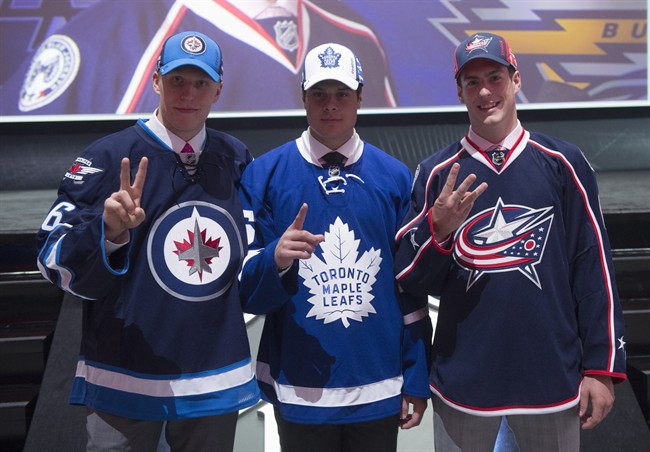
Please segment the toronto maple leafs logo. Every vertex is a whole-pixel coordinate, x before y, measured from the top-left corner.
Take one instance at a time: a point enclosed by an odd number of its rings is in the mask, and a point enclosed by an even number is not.
[[[211,300],[225,292],[230,286],[236,275],[239,264],[243,256],[243,243],[238,229],[231,215],[221,207],[208,203],[196,201],[183,203],[168,210],[152,226],[147,245],[149,265],[151,273],[160,286],[169,293],[180,299],[191,301],[204,301]]]
[[[339,61],[341,57],[341,53],[337,53],[332,47],[328,46],[323,53],[319,54],[318,56],[321,62],[321,67],[326,68],[334,68],[339,67]]]
[[[456,233],[456,243],[454,247],[454,258],[459,265],[470,272],[467,288],[468,290],[483,274],[514,271],[519,271],[541,289],[541,285],[535,268],[542,260],[544,250],[553,219],[552,207],[533,209],[517,205],[504,205],[500,197],[495,207],[482,211],[466,221]]]
[[[356,239],[353,231],[337,217],[335,221],[325,233],[325,241],[320,244],[320,258],[315,252],[310,259],[300,261],[299,275],[303,278],[303,282],[312,296],[307,300],[313,305],[306,317],[313,317],[327,324],[340,320],[346,329],[350,326],[350,320],[362,322],[364,317],[377,313],[371,303],[375,296],[371,292],[382,262],[381,250],[370,249],[359,256],[359,248],[360,240]]]

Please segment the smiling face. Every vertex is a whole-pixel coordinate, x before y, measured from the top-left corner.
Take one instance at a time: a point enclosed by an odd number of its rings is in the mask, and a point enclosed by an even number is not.
[[[161,97],[157,115],[162,124],[169,130],[184,140],[188,141],[198,133],[202,128],[213,104],[218,100],[222,86],[221,82],[215,82],[202,70],[193,66],[182,66],[163,76],[156,71],[153,75],[153,89]]]
[[[303,99],[308,123],[310,127],[310,132],[314,138],[332,150],[337,149],[352,137],[357,119],[357,111],[361,105],[362,98],[360,93],[351,89],[339,81],[327,80],[318,83],[303,93]]]
[[[480,136],[495,144],[505,138],[517,125],[516,94],[521,90],[521,81],[519,72],[515,71],[511,78],[508,67],[487,59],[480,58],[468,62],[463,68],[459,77],[458,92],[459,99],[467,108],[472,129]]]

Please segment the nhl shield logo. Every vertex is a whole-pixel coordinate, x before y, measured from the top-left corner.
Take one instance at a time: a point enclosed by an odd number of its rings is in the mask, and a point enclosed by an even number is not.
[[[278,45],[283,49],[292,52],[297,49],[299,45],[298,32],[297,26],[295,22],[291,20],[282,20],[275,23],[273,28],[275,33],[275,39]]]
[[[153,225],[148,238],[147,251],[150,271],[160,287],[177,298],[188,301],[199,302],[212,300],[227,291],[237,275],[237,270],[243,256],[243,245],[239,230],[230,214],[220,207],[209,203],[195,201],[183,203],[168,210]]]

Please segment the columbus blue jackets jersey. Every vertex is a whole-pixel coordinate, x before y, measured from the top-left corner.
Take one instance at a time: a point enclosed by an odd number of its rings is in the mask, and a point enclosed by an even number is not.
[[[398,281],[406,290],[440,296],[440,307],[432,351],[431,390],[454,408],[476,415],[492,415],[557,412],[579,403],[579,388],[583,375],[607,375],[618,381],[625,378],[625,348],[623,319],[616,289],[608,240],[603,222],[593,170],[577,147],[555,138],[522,130],[520,140],[500,167],[494,164],[466,138],[435,153],[419,165],[412,195],[412,205],[404,224],[397,235],[396,269]],[[429,210],[442,189],[454,162],[460,163],[459,183],[472,173],[477,174],[477,182],[487,182],[488,188],[476,201],[466,221],[454,234],[450,244],[439,245],[432,237],[429,218]]]
[[[151,87],[151,79],[162,45],[167,37],[184,30],[200,31],[213,39],[222,47],[224,66],[224,87],[218,103],[220,111],[302,109],[300,86],[304,57],[310,49],[326,42],[335,42],[353,49],[370,70],[365,72],[364,107],[392,107],[396,102],[383,49],[374,32],[366,25],[351,18],[351,12],[335,2],[329,2],[326,10],[307,0],[299,0],[298,15],[276,32],[268,31],[258,22],[249,18],[226,0],[157,0],[144,2],[125,2],[103,1],[78,14],[67,24],[44,41],[25,64],[0,89],[0,115],[38,114],[148,113],[157,107],[159,99]],[[292,41],[282,45],[281,39]]]
[[[69,402],[128,418],[151,420],[192,418],[230,412],[255,404],[259,398],[259,390],[255,380],[240,300],[237,277],[246,248],[245,233],[237,187],[242,170],[252,158],[245,146],[231,136],[209,129],[196,174],[187,174],[177,155],[156,139],[143,122],[94,142],[76,160],[63,177],[56,201],[38,234],[38,265],[45,277],[66,291],[81,298],[83,305],[83,330],[80,356]],[[130,242],[110,255],[106,253],[103,226],[103,201],[120,188],[120,161],[124,157],[130,158],[133,178],[141,158],[148,157],[149,163],[141,204],[146,214],[145,222],[130,231]]]
[[[301,423],[350,423],[382,418],[399,412],[402,393],[428,398],[426,353],[430,343],[431,325],[425,298],[402,297],[397,293],[393,270],[394,234],[408,206],[411,173],[402,163],[368,143],[360,142],[363,150],[359,160],[347,166],[324,168],[304,158],[309,152],[306,141],[298,139],[264,154],[247,167],[242,180],[242,202],[254,236],[242,273],[242,290],[249,312],[266,315],[257,361],[257,375],[263,398],[277,406],[286,420]],[[326,236],[309,260],[295,261],[289,273],[280,278],[273,256],[278,239],[293,221],[303,202],[309,206],[303,229]]]

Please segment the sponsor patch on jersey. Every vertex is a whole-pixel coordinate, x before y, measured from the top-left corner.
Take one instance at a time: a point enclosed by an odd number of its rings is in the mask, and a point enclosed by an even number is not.
[[[95,168],[92,167],[92,161],[85,159],[79,156],[74,163],[64,175],[64,177],[72,180],[76,183],[80,184],[84,182],[84,176],[92,174],[100,173],[104,171],[103,169]]]
[[[299,274],[303,279],[303,283],[309,290],[311,296],[308,300],[312,307],[306,317],[313,317],[327,324],[340,321],[346,329],[351,326],[351,321],[362,322],[364,318],[376,312],[371,302],[375,297],[371,292],[382,263],[381,250],[367,249],[359,258],[359,246],[360,240],[356,239],[353,231],[338,217],[325,234],[325,241],[320,244],[320,253],[314,253],[310,259],[300,261]]]
[[[236,277],[240,262],[243,256],[242,238],[232,216],[224,209],[216,205],[204,202],[194,201],[180,204],[169,209],[154,223],[148,238],[147,250],[150,270],[154,278],[163,289],[175,297],[183,300],[196,302],[209,301],[223,294],[230,286]]]
[[[80,52],[75,42],[67,36],[55,34],[47,38],[41,45],[32,59],[19,95],[19,109],[23,112],[28,112],[46,106],[61,96],[76,78],[80,65]]]
[[[457,263],[470,272],[467,290],[484,274],[516,271],[520,272],[533,282],[538,288],[542,288],[535,268],[542,260],[547,239],[553,219],[552,207],[534,209],[518,205],[507,205],[499,198],[495,207],[482,211],[466,221],[456,233],[453,255]]]

